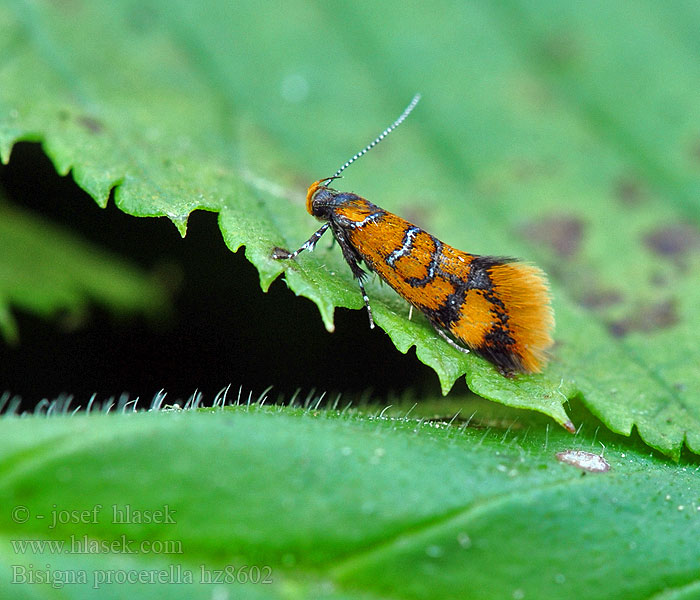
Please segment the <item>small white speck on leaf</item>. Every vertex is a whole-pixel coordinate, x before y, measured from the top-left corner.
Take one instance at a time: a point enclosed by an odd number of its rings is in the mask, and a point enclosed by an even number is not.
[[[610,465],[604,457],[600,455],[580,450],[567,450],[556,453],[556,458],[561,462],[571,465],[588,472],[599,473],[610,471]]]

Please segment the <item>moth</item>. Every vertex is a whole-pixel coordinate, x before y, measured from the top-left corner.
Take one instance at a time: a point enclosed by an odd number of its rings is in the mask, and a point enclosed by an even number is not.
[[[364,287],[367,270],[375,273],[409,303],[424,314],[439,335],[452,346],[463,352],[474,351],[494,363],[504,375],[540,372],[546,364],[551,346],[554,318],[546,275],[538,267],[510,258],[471,254],[452,247],[417,226],[355,194],[337,190],[329,186],[347,167],[374,147],[403,122],[421,98],[417,94],[402,114],[371,143],[341,166],[334,175],[314,182],[307,190],[306,205],[308,213],[325,223],[294,253],[278,247],[273,249],[272,258],[294,260],[303,250],[312,250],[323,235],[330,230],[358,284],[368,313],[371,329],[374,324],[369,298]]]

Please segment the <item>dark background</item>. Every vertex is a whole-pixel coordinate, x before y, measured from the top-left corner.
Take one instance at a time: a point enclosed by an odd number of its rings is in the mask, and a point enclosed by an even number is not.
[[[86,404],[93,392],[99,401],[126,393],[133,399],[138,396],[146,405],[161,388],[167,392],[167,403],[188,398],[196,389],[203,393],[204,404],[211,403],[215,394],[229,384],[237,396],[239,386],[256,396],[271,385],[270,399],[284,402],[299,388],[303,397],[314,389],[333,397],[342,392],[344,401],[366,398],[384,401],[395,394],[416,393],[440,393],[436,374],[417,360],[413,349],[405,356],[396,350],[383,330],[369,330],[365,311],[336,310],[336,332],[326,332],[317,309],[308,299],[294,297],[280,277],[266,294],[261,291],[256,269],[245,260],[242,249],[234,254],[226,248],[216,222],[216,214],[197,210],[190,218],[187,236],[183,239],[167,218],[136,218],[120,212],[111,201],[104,211],[68,177],[60,177],[38,144],[20,143],[14,147],[9,165],[0,167],[0,187],[12,203],[37,213],[149,271],[160,270],[172,274],[179,284],[173,294],[174,313],[163,323],[142,316],[114,317],[107,308],[92,305],[87,319],[77,325],[59,315],[48,321],[12,308],[19,325],[20,343],[12,346],[0,338],[0,393],[7,391],[22,397],[22,408],[29,409],[43,398],[52,399],[61,394],[73,395],[73,406]],[[309,232],[315,228],[310,217]]]

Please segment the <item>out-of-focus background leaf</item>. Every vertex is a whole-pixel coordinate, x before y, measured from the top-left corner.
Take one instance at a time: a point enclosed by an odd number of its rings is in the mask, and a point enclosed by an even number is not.
[[[76,239],[67,232],[36,216],[12,207],[0,197],[0,237],[2,248],[0,255],[0,331],[7,341],[17,342],[19,337],[15,322],[9,310],[9,306],[18,306],[48,317],[59,315],[66,329],[81,326],[85,304],[89,301],[96,301],[107,305],[119,312],[144,311],[148,313],[166,312],[168,305],[163,285],[154,277],[150,277],[131,266],[125,265],[99,248]]]
[[[376,6],[347,3],[256,3],[116,2],[107,4],[76,2],[6,2],[0,8],[0,154],[5,162],[17,140],[39,141],[61,175],[68,173],[103,206],[113,189],[115,205],[132,215],[169,217],[183,234],[192,209],[216,210],[226,244],[234,250],[243,245],[265,290],[284,268],[290,289],[315,301],[328,329],[336,306],[359,308],[362,301],[338,252],[321,249],[286,267],[269,259],[272,246],[297,247],[316,226],[303,209],[303,189],[310,181],[328,174],[395,117],[417,89],[425,96],[415,114],[390,140],[349,171],[342,185],[427,228],[446,242],[470,252],[513,255],[541,264],[551,274],[558,324],[554,361],[544,375],[505,381],[481,358],[460,356],[438,339],[420,317],[407,321],[405,304],[375,282],[369,289],[378,321],[402,352],[415,344],[417,357],[436,370],[444,391],[463,373],[473,391],[504,403],[543,411],[566,424],[563,402],[577,395],[611,429],[628,435],[635,425],[646,443],[677,458],[684,441],[692,451],[700,451],[700,373],[698,359],[700,138],[698,32],[700,9],[695,3],[621,3],[502,2],[408,7],[392,2]]]
[[[6,598],[78,598],[177,597],[410,599],[495,598],[690,598],[697,597],[700,524],[697,456],[674,465],[636,439],[623,439],[589,420],[575,437],[558,427],[546,427],[543,417],[479,409],[479,417],[452,424],[314,410],[243,405],[226,411],[74,416],[0,420],[0,542],[0,592]],[[578,451],[611,468],[594,474],[557,460],[557,452]],[[254,565],[273,582],[251,584],[235,578],[250,572]],[[113,544],[114,551],[76,553],[90,544]],[[213,571],[228,568],[227,577],[215,584]],[[85,583],[60,584],[84,571]],[[145,513],[162,523],[139,523]],[[65,551],[43,544],[63,541]],[[36,582],[37,572],[48,573],[43,584]]]

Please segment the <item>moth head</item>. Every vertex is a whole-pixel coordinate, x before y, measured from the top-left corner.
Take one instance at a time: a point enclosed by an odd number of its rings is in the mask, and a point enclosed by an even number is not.
[[[339,177],[328,177],[314,182],[307,190],[306,207],[308,213],[320,219],[328,219],[328,209],[334,197],[339,192],[327,186],[329,182]]]

